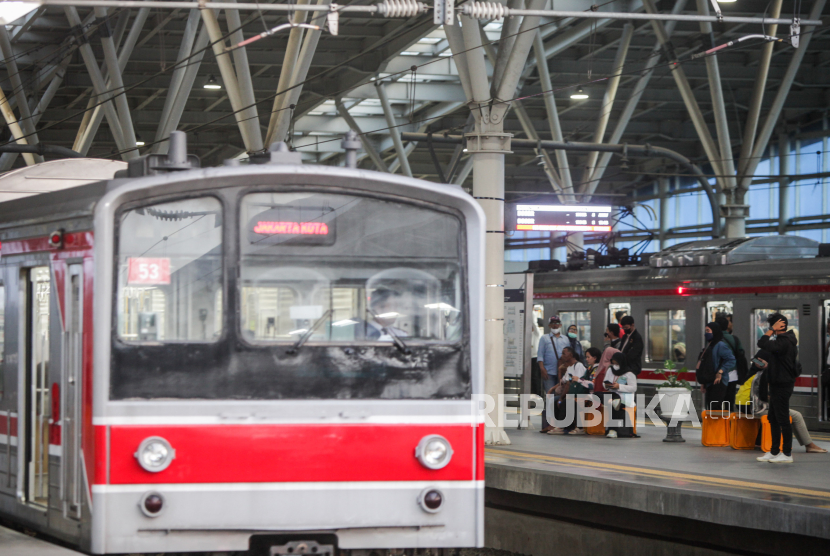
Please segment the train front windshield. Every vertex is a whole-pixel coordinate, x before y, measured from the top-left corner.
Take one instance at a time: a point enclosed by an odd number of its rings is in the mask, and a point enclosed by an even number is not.
[[[125,210],[119,231],[118,276],[111,396],[115,399],[142,398],[456,398],[469,396],[469,356],[463,269],[464,232],[459,216],[430,206],[362,196],[316,192],[267,192],[242,195],[235,210],[236,250],[222,245],[223,226],[230,225],[218,199],[204,197]],[[222,273],[223,263],[232,269]]]

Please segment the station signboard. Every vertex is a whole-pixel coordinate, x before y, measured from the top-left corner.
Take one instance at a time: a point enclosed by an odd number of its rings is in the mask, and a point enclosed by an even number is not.
[[[516,208],[515,231],[551,231],[594,232],[610,232],[612,228],[611,217],[612,207],[596,205],[530,205],[518,204]]]

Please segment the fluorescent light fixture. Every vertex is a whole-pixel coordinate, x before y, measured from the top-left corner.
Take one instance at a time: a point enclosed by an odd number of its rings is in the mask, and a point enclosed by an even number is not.
[[[298,334],[303,334],[307,332],[309,330],[302,328],[304,329],[299,329],[292,331],[291,331],[287,334],[291,335]]]
[[[737,1],[738,0],[717,0],[718,3],[733,3]]]
[[[452,306],[442,302],[434,303],[425,305],[425,308],[432,309],[436,309],[448,311],[459,312],[459,310]]]
[[[584,92],[582,88],[579,88],[578,90],[570,95],[570,98],[576,100],[582,100],[590,98],[588,94]]]
[[[216,90],[221,89],[222,87],[217,81],[213,75],[211,75],[208,81],[204,84],[203,88],[207,89]]]
[[[39,1],[2,1],[0,4],[0,25],[8,25],[38,8],[43,3]]]
[[[342,320],[331,323],[333,327],[340,327],[353,325],[358,324],[358,321],[353,320],[349,319],[344,319],[346,320]]]
[[[135,145],[138,146],[144,146],[145,144],[145,142],[139,139],[137,139]]]

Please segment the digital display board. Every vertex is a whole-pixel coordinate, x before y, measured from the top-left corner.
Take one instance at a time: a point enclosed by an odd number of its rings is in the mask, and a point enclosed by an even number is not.
[[[612,230],[611,218],[612,206],[580,205],[516,205],[516,222],[515,231],[564,231],[587,232],[608,232]]]
[[[257,212],[250,220],[248,224],[248,239],[251,244],[262,245],[332,245],[336,242],[335,231],[336,211],[330,207],[310,206],[297,204],[269,207]]]

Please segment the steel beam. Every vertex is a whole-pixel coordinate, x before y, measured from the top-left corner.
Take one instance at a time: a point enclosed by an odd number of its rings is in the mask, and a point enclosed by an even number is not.
[[[114,98],[116,107],[123,130],[124,141],[133,146],[136,146],[136,138],[122,77],[121,70],[119,66],[115,42],[112,35],[108,34],[109,29],[106,21],[99,29],[106,64],[109,76],[108,90],[115,93]],[[108,18],[106,8],[95,8],[96,17],[103,20]]]
[[[403,174],[413,178],[413,176],[400,134],[400,130],[394,116],[392,108],[382,82],[379,80],[375,82],[378,92],[378,96],[382,106],[391,137],[392,137]]]
[[[628,23],[624,25],[621,39],[616,53],[611,77],[609,79],[600,109],[600,114],[595,131],[593,141],[595,143],[602,143],[611,115],[622,73],[634,30],[634,26]],[[599,154],[598,152],[591,152],[588,156],[582,182],[587,182],[593,173]]]
[[[469,75],[470,87],[472,94],[469,105],[476,119],[488,124],[490,120],[490,88],[488,84],[488,78],[485,61],[485,54],[482,47],[478,21],[465,16],[459,18],[459,22],[462,26],[462,34],[464,39],[463,48],[467,52],[461,55],[466,57],[466,64]]]
[[[297,105],[303,89],[302,83],[307,79],[308,73],[322,30],[307,30],[295,65],[292,72],[289,89],[284,96],[279,110],[276,114],[277,118],[272,141],[279,141],[285,139],[290,126],[293,111],[289,109],[291,105]],[[325,11],[315,11],[312,16],[312,21],[317,21],[324,15]],[[318,0],[316,8],[324,9],[322,3],[326,0]]]
[[[336,99],[335,104],[339,114],[347,123],[352,130],[357,133],[360,140],[366,153],[379,171],[385,172],[389,171],[384,161],[371,142],[370,138],[366,135],[363,132],[342,102],[342,99]]]
[[[28,142],[23,131],[18,123],[16,118],[1,87],[0,88],[0,110],[17,144],[22,145],[27,145]],[[33,154],[27,153],[23,155],[27,165],[32,165],[37,164]]]
[[[237,47],[233,51],[234,64],[239,85],[242,105],[247,107],[243,112],[250,133],[254,141],[254,150],[260,150],[264,147],[263,143],[259,117],[255,98],[250,66],[248,59],[246,47]],[[244,39],[239,10],[226,9],[225,13],[230,33],[232,44],[240,44]]]
[[[538,63],[539,76],[542,89],[545,93],[544,98],[552,139],[558,142],[563,142],[564,140],[556,105],[547,60],[544,55],[544,44],[537,30],[535,37],[534,46]],[[574,201],[573,197],[574,191],[572,177],[567,156],[565,150],[556,150],[555,155],[557,161],[561,188],[568,202]]]
[[[748,164],[748,159],[753,149],[758,125],[760,118],[762,104],[771,62],[775,44],[774,42],[768,42],[763,45],[756,78],[748,111],[743,137],[743,143],[741,149],[738,168],[740,174],[744,174]],[[776,18],[780,16],[783,0],[772,0],[770,15]],[[777,24],[771,24],[767,32],[771,36],[776,36],[777,30]]]
[[[269,120],[269,124],[266,135],[265,144],[270,145],[273,141],[274,134],[278,118],[283,102],[285,96],[291,80],[291,76],[296,65],[300,50],[304,31],[302,27],[295,27],[290,30],[289,34],[288,43],[286,47],[277,88],[277,94],[274,98]],[[296,24],[305,23],[307,18],[308,12],[302,11],[297,11],[294,15],[292,22]],[[308,0],[298,0],[297,5],[304,5],[308,4]]]
[[[516,37],[523,17],[511,17],[504,19],[496,58],[493,62],[493,73],[491,89],[491,95],[495,97],[511,52],[515,43]],[[524,8],[524,0],[508,0],[508,7],[519,9]]]
[[[786,133],[782,133],[779,138],[778,149],[779,166],[781,177],[779,180],[779,196],[778,203],[779,207],[778,224],[778,235],[786,235],[790,217],[789,202],[789,198],[791,191],[789,176],[790,172],[790,144],[789,139]]]
[[[444,26],[445,32],[450,49],[453,54],[452,58],[457,70],[458,76],[460,82],[466,98],[468,102],[474,98],[467,61],[467,55],[465,52],[464,39],[459,25]]]
[[[541,157],[543,167],[546,175],[554,191],[558,193],[560,202],[566,203],[564,192],[561,184],[561,180],[547,151],[543,149],[538,148],[534,150],[537,157]],[[529,139],[536,141],[540,140],[539,136],[533,125],[532,121],[526,111],[521,101],[515,101],[513,104],[514,111],[525,133]]]
[[[757,137],[745,171],[743,172],[739,187],[742,194],[748,189],[753,175],[766,148],[782,110],[788,94],[803,59],[808,49],[813,33],[814,27],[804,26],[801,31],[800,44],[793,54],[785,74],[780,83],[772,104],[768,110],[766,119]],[[820,17],[827,0],[815,0],[809,16],[812,19]]]
[[[5,26],[0,26],[0,50],[2,53],[9,78],[17,103],[18,111],[20,115],[18,122],[25,133],[30,139],[31,143],[37,144],[39,142],[32,119],[32,115],[30,111],[23,84],[21,79],[8,32]],[[43,157],[40,155],[35,155],[36,162],[43,162]]]

